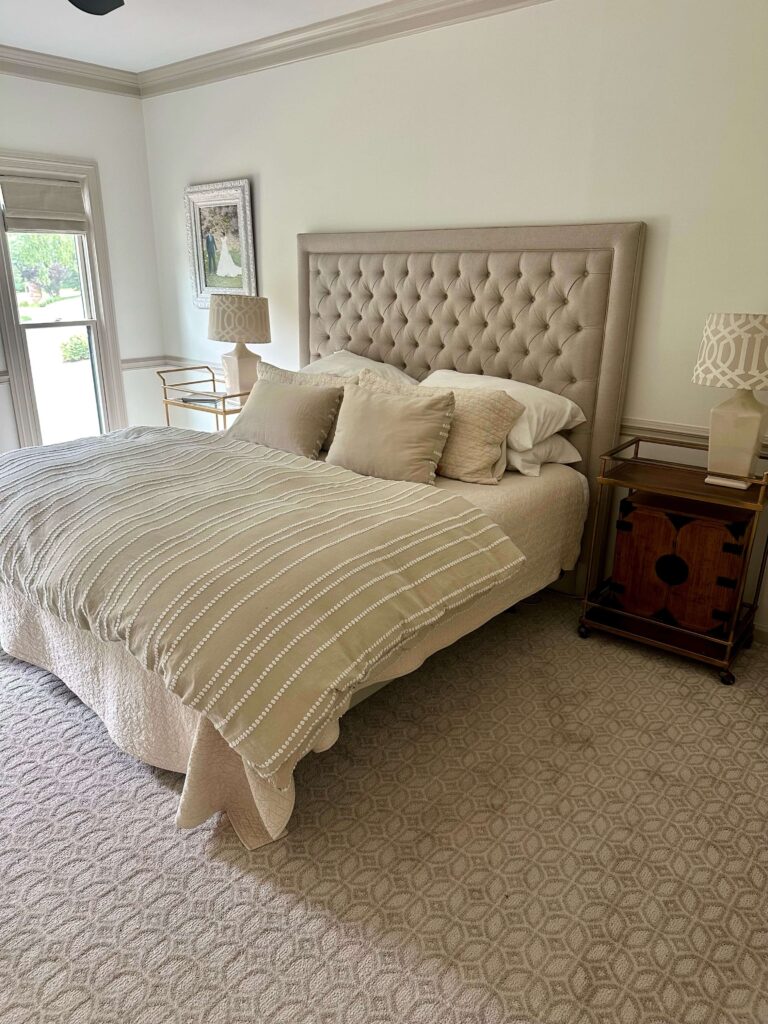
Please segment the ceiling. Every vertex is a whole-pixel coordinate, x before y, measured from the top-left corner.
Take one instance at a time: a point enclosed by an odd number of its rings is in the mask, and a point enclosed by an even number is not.
[[[91,16],[80,11],[65,0],[1,0],[0,5],[0,44],[21,48],[137,72],[234,45],[248,42],[377,5],[382,0],[125,0],[125,6],[104,17]]]

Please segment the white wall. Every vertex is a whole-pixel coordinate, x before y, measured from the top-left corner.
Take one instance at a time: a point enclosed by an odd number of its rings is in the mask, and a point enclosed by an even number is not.
[[[0,76],[0,107],[2,114],[0,145],[3,149],[97,160],[99,166],[116,311],[117,330],[122,359],[164,353],[158,286],[141,101],[133,98],[48,84],[10,76]],[[0,451],[17,445],[10,399],[10,388],[0,384]],[[144,421],[150,413],[144,402],[145,385],[138,370],[124,373],[128,406]],[[6,368],[0,347],[0,367]]]
[[[180,195],[186,184],[246,175],[253,178],[261,291],[270,298],[275,339],[268,357],[289,366],[298,362],[295,234],[313,230],[433,227],[643,218],[649,226],[641,304],[625,414],[633,418],[703,425],[717,393],[689,382],[705,314],[712,309],[761,310],[768,306],[768,91],[764,69],[768,6],[764,0],[556,0],[540,6],[147,100],[144,109],[164,316],[170,338],[180,339],[188,356],[215,358],[218,348],[205,340],[205,314],[191,306]]]

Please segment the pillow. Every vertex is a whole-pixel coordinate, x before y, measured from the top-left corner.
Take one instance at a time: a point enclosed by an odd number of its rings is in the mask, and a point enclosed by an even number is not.
[[[510,449],[507,453],[507,464],[510,470],[516,470],[525,475],[539,477],[541,465],[546,463],[569,464],[581,461],[581,453],[565,438],[561,434],[556,434],[551,437],[536,444],[533,448],[523,452],[515,452]]]
[[[303,387],[292,384],[282,384],[260,379],[256,383],[236,420],[226,433],[235,439],[263,445],[310,458],[316,458],[336,416],[343,394],[342,387]]]
[[[514,422],[524,411],[524,407],[502,391],[476,390],[431,389],[437,391],[448,391],[454,395],[455,408],[449,434],[436,472],[444,477],[482,484],[497,484],[506,469],[506,437]],[[360,387],[386,393],[410,394],[411,386],[385,380],[376,374],[364,369],[359,378]]]
[[[389,380],[398,381],[411,386],[416,386],[416,381],[401,369],[390,364],[380,362],[354,353],[347,350],[339,350],[314,361],[301,369],[301,374],[333,374],[345,377],[356,376],[363,370],[369,370]]]
[[[448,370],[435,370],[422,383],[428,386],[463,388],[477,387],[504,391],[525,406],[525,412],[512,428],[507,437],[507,446],[515,451],[528,451],[536,444],[561,431],[566,430],[585,422],[586,418],[580,408],[568,398],[525,383],[487,375],[474,375]]]
[[[273,365],[261,360],[258,365],[258,378],[278,383],[300,385],[342,387],[353,378],[356,382],[356,375],[315,371],[308,372],[307,368],[300,371],[291,371]],[[328,448],[333,440],[335,427],[335,421],[322,447]]]
[[[350,385],[345,389],[344,400],[338,417],[336,434],[327,456],[326,463],[342,466],[360,474],[387,479],[434,484],[436,468],[449,432],[455,402],[450,391],[428,396],[422,393],[400,395],[379,393],[356,385]]]
[[[283,384],[339,387],[343,387],[345,383],[338,378],[342,375],[322,372],[308,373],[304,370],[300,371],[293,371],[281,368],[260,360],[258,366],[258,379]]]

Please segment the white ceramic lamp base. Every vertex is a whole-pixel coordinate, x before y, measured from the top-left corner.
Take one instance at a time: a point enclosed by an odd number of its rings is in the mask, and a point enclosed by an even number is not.
[[[222,355],[222,363],[227,392],[231,394],[249,393],[257,379],[258,367],[261,357],[251,351],[242,343],[237,343],[232,350]]]
[[[710,416],[710,429],[709,450],[707,467],[710,475],[706,479],[706,483],[746,490],[750,483],[744,479],[752,474],[754,458],[759,448],[764,429],[768,408],[757,400],[751,390],[741,388],[730,398],[712,409]]]

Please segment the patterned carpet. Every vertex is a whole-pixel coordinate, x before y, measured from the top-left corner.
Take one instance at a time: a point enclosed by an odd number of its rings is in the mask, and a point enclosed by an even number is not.
[[[225,822],[180,834],[172,825],[180,778],[139,764],[115,748],[97,719],[48,674],[0,656],[0,1019],[5,1024],[511,1024],[768,1024],[768,648],[756,647],[741,657],[736,687],[722,687],[712,672],[676,658],[597,636],[583,642],[575,634],[576,607],[567,599],[549,596],[495,621],[349,713],[335,749],[305,761],[298,770],[298,802],[291,835],[270,847],[248,854]]]

